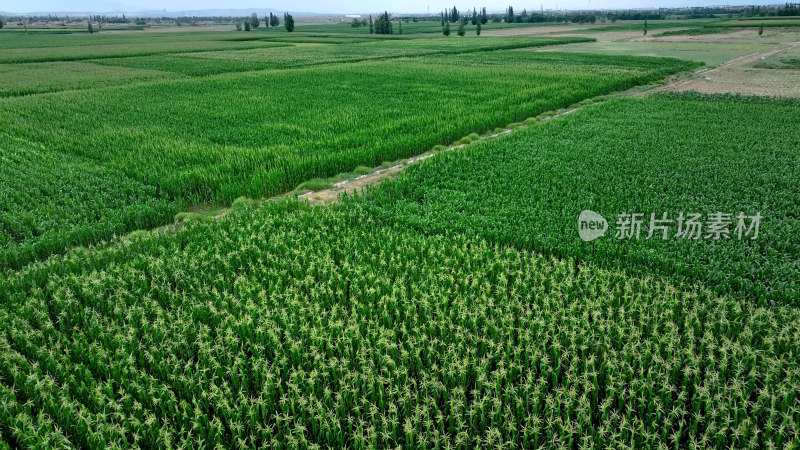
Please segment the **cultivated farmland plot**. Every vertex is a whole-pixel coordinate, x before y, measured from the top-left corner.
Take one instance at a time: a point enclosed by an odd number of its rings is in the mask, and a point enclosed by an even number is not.
[[[650,276],[640,278],[504,246],[459,233],[438,237],[381,225],[381,221],[348,206],[310,209],[294,203],[239,210],[217,223],[196,225],[181,233],[136,238],[102,251],[80,251],[61,261],[30,267],[2,284],[1,320],[10,327],[0,338],[0,376],[4,406],[0,411],[0,432],[16,445],[142,446],[349,447],[441,448],[570,446],[592,442],[605,447],[655,448],[664,445],[728,447],[783,446],[797,438],[800,319],[797,308],[758,306]]]
[[[0,64],[0,76],[3,80],[0,90],[0,97],[26,95],[68,90],[93,88],[122,85],[180,77],[180,75],[160,70],[153,70],[133,68],[105,67],[83,61],[70,62],[60,61],[58,62],[14,64]]]
[[[92,61],[99,64],[170,71],[193,76],[268,69],[280,69],[343,62],[353,62],[371,60],[384,60],[392,58],[440,54],[466,53],[519,48],[556,46],[569,43],[587,42],[592,39],[578,37],[558,38],[539,38],[512,37],[504,38],[465,39],[456,41],[449,39],[433,38],[429,39],[377,41],[342,44],[331,44],[321,43],[315,38],[314,45],[280,45],[265,46],[248,50],[222,51],[207,51],[191,53],[103,59]]]
[[[677,281],[703,281],[720,293],[744,296],[757,303],[800,305],[800,207],[800,156],[796,151],[800,146],[800,105],[797,101],[688,94],[613,101],[524,131],[505,139],[478,145],[413,168],[402,179],[382,187],[362,203],[364,208],[403,225],[434,233],[468,232],[498,242],[555,256],[573,258],[641,274],[655,273]],[[698,213],[707,218],[717,212],[731,215],[727,238],[707,239],[708,229],[700,229],[701,239],[677,239],[679,213]],[[610,221],[610,229],[605,240],[582,243],[575,224],[582,210],[594,210]],[[617,239],[615,227],[619,213],[643,213],[645,224],[639,240]],[[739,239],[735,231],[740,213],[763,216],[758,239]],[[672,221],[666,241],[660,232],[652,239],[646,239],[651,213],[662,219],[665,212]]]
[[[0,57],[0,63],[40,62],[53,61],[71,61],[124,56],[136,56],[198,51],[206,50],[241,49],[281,45],[281,44],[258,41],[185,41],[181,42],[151,42],[134,45],[124,44],[89,45],[35,48],[37,49],[22,48],[4,49]]]
[[[622,55],[644,49],[610,45],[616,56],[576,52],[586,38],[496,37],[376,37],[344,24],[299,25],[297,34],[262,28],[251,33],[157,32],[58,36],[0,32],[0,401],[0,448],[273,448],[277,449],[670,448],[798,448],[800,444],[800,142],[800,104],[796,100],[672,93],[633,98],[616,93],[699,67],[694,61]],[[337,203],[313,207],[285,193],[311,179],[362,173],[384,164],[396,172],[411,161],[395,161],[428,152],[433,155],[383,185]],[[706,228],[696,240],[678,236],[675,222],[653,238],[646,229],[650,214],[759,215],[758,237],[751,229],[716,240]],[[577,223],[582,210],[607,221],[606,235],[587,242]],[[635,238],[616,222],[626,213],[641,213],[645,224]],[[429,22],[407,26],[409,33],[427,33],[440,27]],[[611,31],[642,24],[612,24]],[[444,145],[484,141],[446,150]],[[686,25],[666,21],[654,28]],[[502,23],[486,28],[526,27]],[[554,51],[519,51],[548,46]]]
[[[286,192],[310,178],[331,176],[363,165],[372,166],[421,153],[435,145],[449,143],[477,130],[483,131],[588,98],[660,78],[694,65],[667,59],[600,58],[592,55],[537,54],[530,52],[496,51],[480,55],[485,64],[476,64],[474,53],[331,65],[304,69],[253,72],[6,99],[0,102],[0,120],[15,137],[60,155],[88,160],[172,199],[178,204],[228,203],[241,196],[260,198]],[[7,260],[21,265],[31,260],[11,249]],[[62,251],[68,241],[48,247],[50,253]],[[148,223],[164,217],[159,213],[148,219]],[[122,197],[117,203],[124,208],[128,201]],[[24,239],[8,238],[17,244],[24,244]],[[500,38],[498,43],[508,45],[509,38]],[[432,40],[426,46],[442,48]],[[546,42],[536,37],[528,42]]]
[[[73,246],[91,245],[134,229],[149,229],[168,221],[181,209],[181,204],[158,194],[157,189],[131,179],[121,173],[96,164],[91,160],[56,153],[0,135],[0,149],[3,166],[0,181],[0,264],[5,270],[19,267],[28,262],[66,251]]]

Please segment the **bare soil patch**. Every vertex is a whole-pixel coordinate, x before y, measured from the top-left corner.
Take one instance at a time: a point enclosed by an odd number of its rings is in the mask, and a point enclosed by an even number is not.
[[[800,97],[800,70],[782,69],[781,70],[752,68],[753,63],[767,57],[794,47],[800,43],[792,42],[766,51],[736,59],[718,67],[697,72],[698,78],[667,86],[666,90],[678,92],[691,90],[703,93],[732,93],[784,97]]]
[[[708,73],[702,78],[685,82],[675,86],[670,90],[678,92],[690,90],[705,93],[731,93],[783,97],[795,97],[800,98],[800,70],[781,70],[738,67],[725,67]]]
[[[668,42],[688,42],[711,43],[718,43],[753,42],[753,33],[757,38],[757,33],[750,30],[740,30],[732,32],[726,32],[722,30],[718,33],[696,35],[650,36],[641,36],[630,40],[633,41]],[[667,31],[684,30],[682,29],[671,29]],[[657,34],[662,31],[654,31],[653,34]]]

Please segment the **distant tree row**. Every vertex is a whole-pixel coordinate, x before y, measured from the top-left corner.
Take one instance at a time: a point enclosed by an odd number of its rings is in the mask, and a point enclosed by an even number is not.
[[[596,15],[589,13],[567,14],[545,14],[544,11],[537,13],[533,13],[529,14],[527,10],[523,9],[521,13],[517,15],[512,6],[509,6],[502,20],[506,23],[543,23],[547,22],[595,23],[597,19]],[[493,16],[493,22],[500,22],[499,17]]]
[[[394,30],[391,16],[385,11],[383,14],[379,15],[377,19],[373,21],[371,14],[367,20],[362,20],[354,19],[351,23],[351,27],[369,26],[369,34],[394,34]],[[402,25],[398,20],[398,28],[399,34],[402,34]]]
[[[251,16],[242,22],[235,24],[237,31],[250,31],[259,28],[262,23],[255,12],[250,15]],[[280,18],[272,13],[270,13],[269,17],[264,16],[264,24],[268,27],[276,27],[280,26]],[[284,13],[284,26],[288,32],[292,32],[294,29],[294,20],[291,14]]]
[[[288,32],[292,32],[295,28],[295,24],[294,19],[292,15],[287,13],[284,13],[284,22],[285,28]]]
[[[374,23],[374,30],[373,30],[375,34],[393,34],[393,26],[388,12],[382,13]]]
[[[785,6],[777,11],[777,16],[800,16],[800,4],[786,3]]]
[[[619,20],[664,20],[680,18],[689,19],[714,18],[723,16],[731,18],[736,15],[755,16],[800,16],[800,3],[786,3],[782,5],[747,6],[733,7],[713,7],[671,8],[660,8],[650,11],[633,10],[601,11],[556,12],[542,10],[538,12],[529,12],[523,9],[518,15],[510,5],[503,15],[494,14],[489,16],[489,20],[494,23],[502,22],[511,23],[539,23],[550,22],[595,23],[599,18],[613,23]]]
[[[441,22],[444,27],[445,22],[454,23],[462,22],[466,24],[469,21],[472,25],[485,24],[489,21],[486,7],[481,8],[480,13],[475,7],[471,13],[462,14],[455,6],[451,9],[445,9],[441,14]]]

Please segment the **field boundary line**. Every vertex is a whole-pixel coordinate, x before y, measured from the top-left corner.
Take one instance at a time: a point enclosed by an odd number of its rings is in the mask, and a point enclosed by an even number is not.
[[[297,196],[297,200],[306,201],[313,205],[320,205],[338,202],[342,193],[352,194],[360,192],[366,187],[376,185],[395,176],[410,166],[442,153],[450,152],[459,149],[478,143],[497,139],[538,124],[571,114],[575,112],[608,101],[604,100],[562,109],[555,114],[538,118],[535,122],[520,125],[513,128],[507,128],[502,131],[482,136],[471,142],[451,145],[437,151],[431,150],[421,154],[401,161],[389,167],[379,169],[352,179],[340,181],[334,184],[332,188],[316,191],[306,192]]]
[[[712,67],[705,67],[691,73],[688,80],[677,75],[669,76],[664,84],[643,88],[639,86],[624,91],[609,94],[602,100],[582,105],[568,107],[560,110],[554,115],[538,118],[535,122],[505,129],[501,132],[491,134],[469,143],[452,145],[438,151],[429,151],[420,155],[404,160],[388,168],[376,170],[370,173],[351,179],[338,182],[331,188],[314,192],[307,192],[297,196],[298,200],[304,200],[313,205],[320,205],[339,201],[342,193],[352,194],[360,192],[368,186],[374,186],[400,173],[407,167],[441,153],[459,149],[475,143],[499,138],[510,134],[516,131],[576,112],[591,106],[607,102],[610,98],[629,97],[643,97],[656,93],[674,89],[697,80],[702,75],[717,69],[748,62],[757,58],[769,56],[794,47],[800,43],[794,42],[779,45],[766,50],[741,56]]]

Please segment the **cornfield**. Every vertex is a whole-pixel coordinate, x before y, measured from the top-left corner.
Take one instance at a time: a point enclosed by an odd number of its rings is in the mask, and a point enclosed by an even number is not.
[[[683,94],[641,99],[621,99],[548,122],[500,140],[488,142],[437,158],[431,163],[410,168],[407,176],[378,190],[361,204],[373,214],[389,221],[433,233],[466,232],[499,243],[558,257],[590,262],[602,267],[644,275],[657,274],[678,283],[702,283],[720,294],[740,296],[764,305],[783,304],[798,306],[800,297],[800,232],[797,200],[800,196],[800,118],[798,101]],[[732,215],[729,238],[692,240],[676,237],[679,214],[697,213],[707,220],[714,212]],[[583,243],[578,234],[577,219],[582,210],[597,211],[609,222],[605,238]],[[619,213],[641,213],[644,217],[640,239],[617,239]],[[738,213],[763,216],[758,237],[737,238],[733,233]],[[671,220],[667,240],[660,233],[646,240],[651,214],[661,217],[665,212]]]
[[[108,175],[107,184],[128,184],[139,193],[132,197],[122,192],[129,187],[109,191],[101,209],[91,205],[92,192],[71,191],[68,218],[59,211],[31,218],[25,227],[60,236],[57,241],[36,243],[25,234],[0,229],[15,246],[38,245],[36,252],[8,258],[13,267],[33,259],[28,255],[49,256],[73,245],[93,244],[110,235],[169,223],[169,214],[183,205],[228,204],[240,196],[259,198],[283,193],[310,179],[329,176],[416,155],[438,144],[447,144],[478,130],[487,130],[599,94],[654,79],[692,65],[673,60],[618,58],[612,60],[585,55],[542,55],[531,52],[494,51],[479,54],[431,55],[425,57],[320,66],[308,68],[230,74],[38,95],[0,100],[0,119],[6,132],[33,148],[42,148],[56,158],[89,161]],[[38,167],[28,164],[25,178],[27,201],[47,203],[48,197],[34,193],[51,179],[38,180]],[[111,228],[87,234],[97,239],[70,238],[60,223],[86,229],[113,221]],[[158,202],[165,197],[175,202],[173,208],[140,208],[141,203]],[[516,41],[502,38],[484,45],[494,48]],[[0,180],[16,177],[6,165],[0,171]],[[21,211],[10,211],[9,222],[22,223]],[[430,49],[447,47],[432,38],[425,45]],[[136,220],[120,220],[115,217],[136,212]],[[374,42],[378,49],[396,42]],[[473,62],[477,58],[487,62],[483,68]],[[545,39],[522,39],[530,45]],[[344,48],[344,44],[326,47]]]
[[[665,77],[698,64],[661,58],[511,50],[584,41],[584,38],[479,38],[372,39],[363,34],[318,36],[334,24],[305,25],[318,33],[68,34],[58,38],[21,32],[0,38],[0,448],[800,448],[799,194],[797,101],[676,94],[614,100],[520,130],[509,136],[438,154],[361,196],[324,208],[293,201],[236,201],[226,216],[181,227],[125,234],[170,223],[178,211],[227,204],[241,196],[268,198],[310,179],[370,168],[554,110]],[[763,214],[759,240],[619,240],[612,236],[617,213]],[[609,219],[610,235],[592,242],[581,242],[574,220],[587,208]],[[438,23],[409,24],[408,32],[438,31]]]
[[[471,39],[460,40],[433,38],[409,40],[386,40],[346,43],[334,45],[290,46],[267,46],[244,50],[204,51],[200,52],[136,57],[112,58],[93,60],[97,64],[146,69],[154,69],[194,76],[271,69],[282,69],[335,63],[386,60],[409,57],[471,53],[520,48],[553,46],[581,42],[589,42],[593,39],[576,37],[556,38],[526,37],[491,37],[479,40]],[[319,44],[318,38],[312,38],[310,43]]]
[[[171,219],[180,208],[180,203],[158,195],[155,188],[132,180],[117,172],[100,167],[88,160],[54,154],[0,134],[0,157],[3,167],[0,171],[0,266],[3,272],[9,269],[17,269],[32,261],[45,258],[55,253],[61,253],[74,246],[89,246],[134,229],[149,229]]]
[[[764,308],[697,289],[687,290],[656,277],[632,277],[568,260],[554,259],[460,235],[438,237],[387,227],[348,207],[313,209],[281,204],[240,212],[213,225],[197,225],[181,233],[141,238],[89,254],[79,252],[63,260],[34,265],[3,282],[2,323],[6,324],[0,345],[3,406],[0,410],[0,433],[13,446],[147,447],[400,448],[600,447],[629,448],[685,447],[693,448],[788,447],[800,441],[800,374],[796,344],[800,338],[800,317],[793,307]]]

